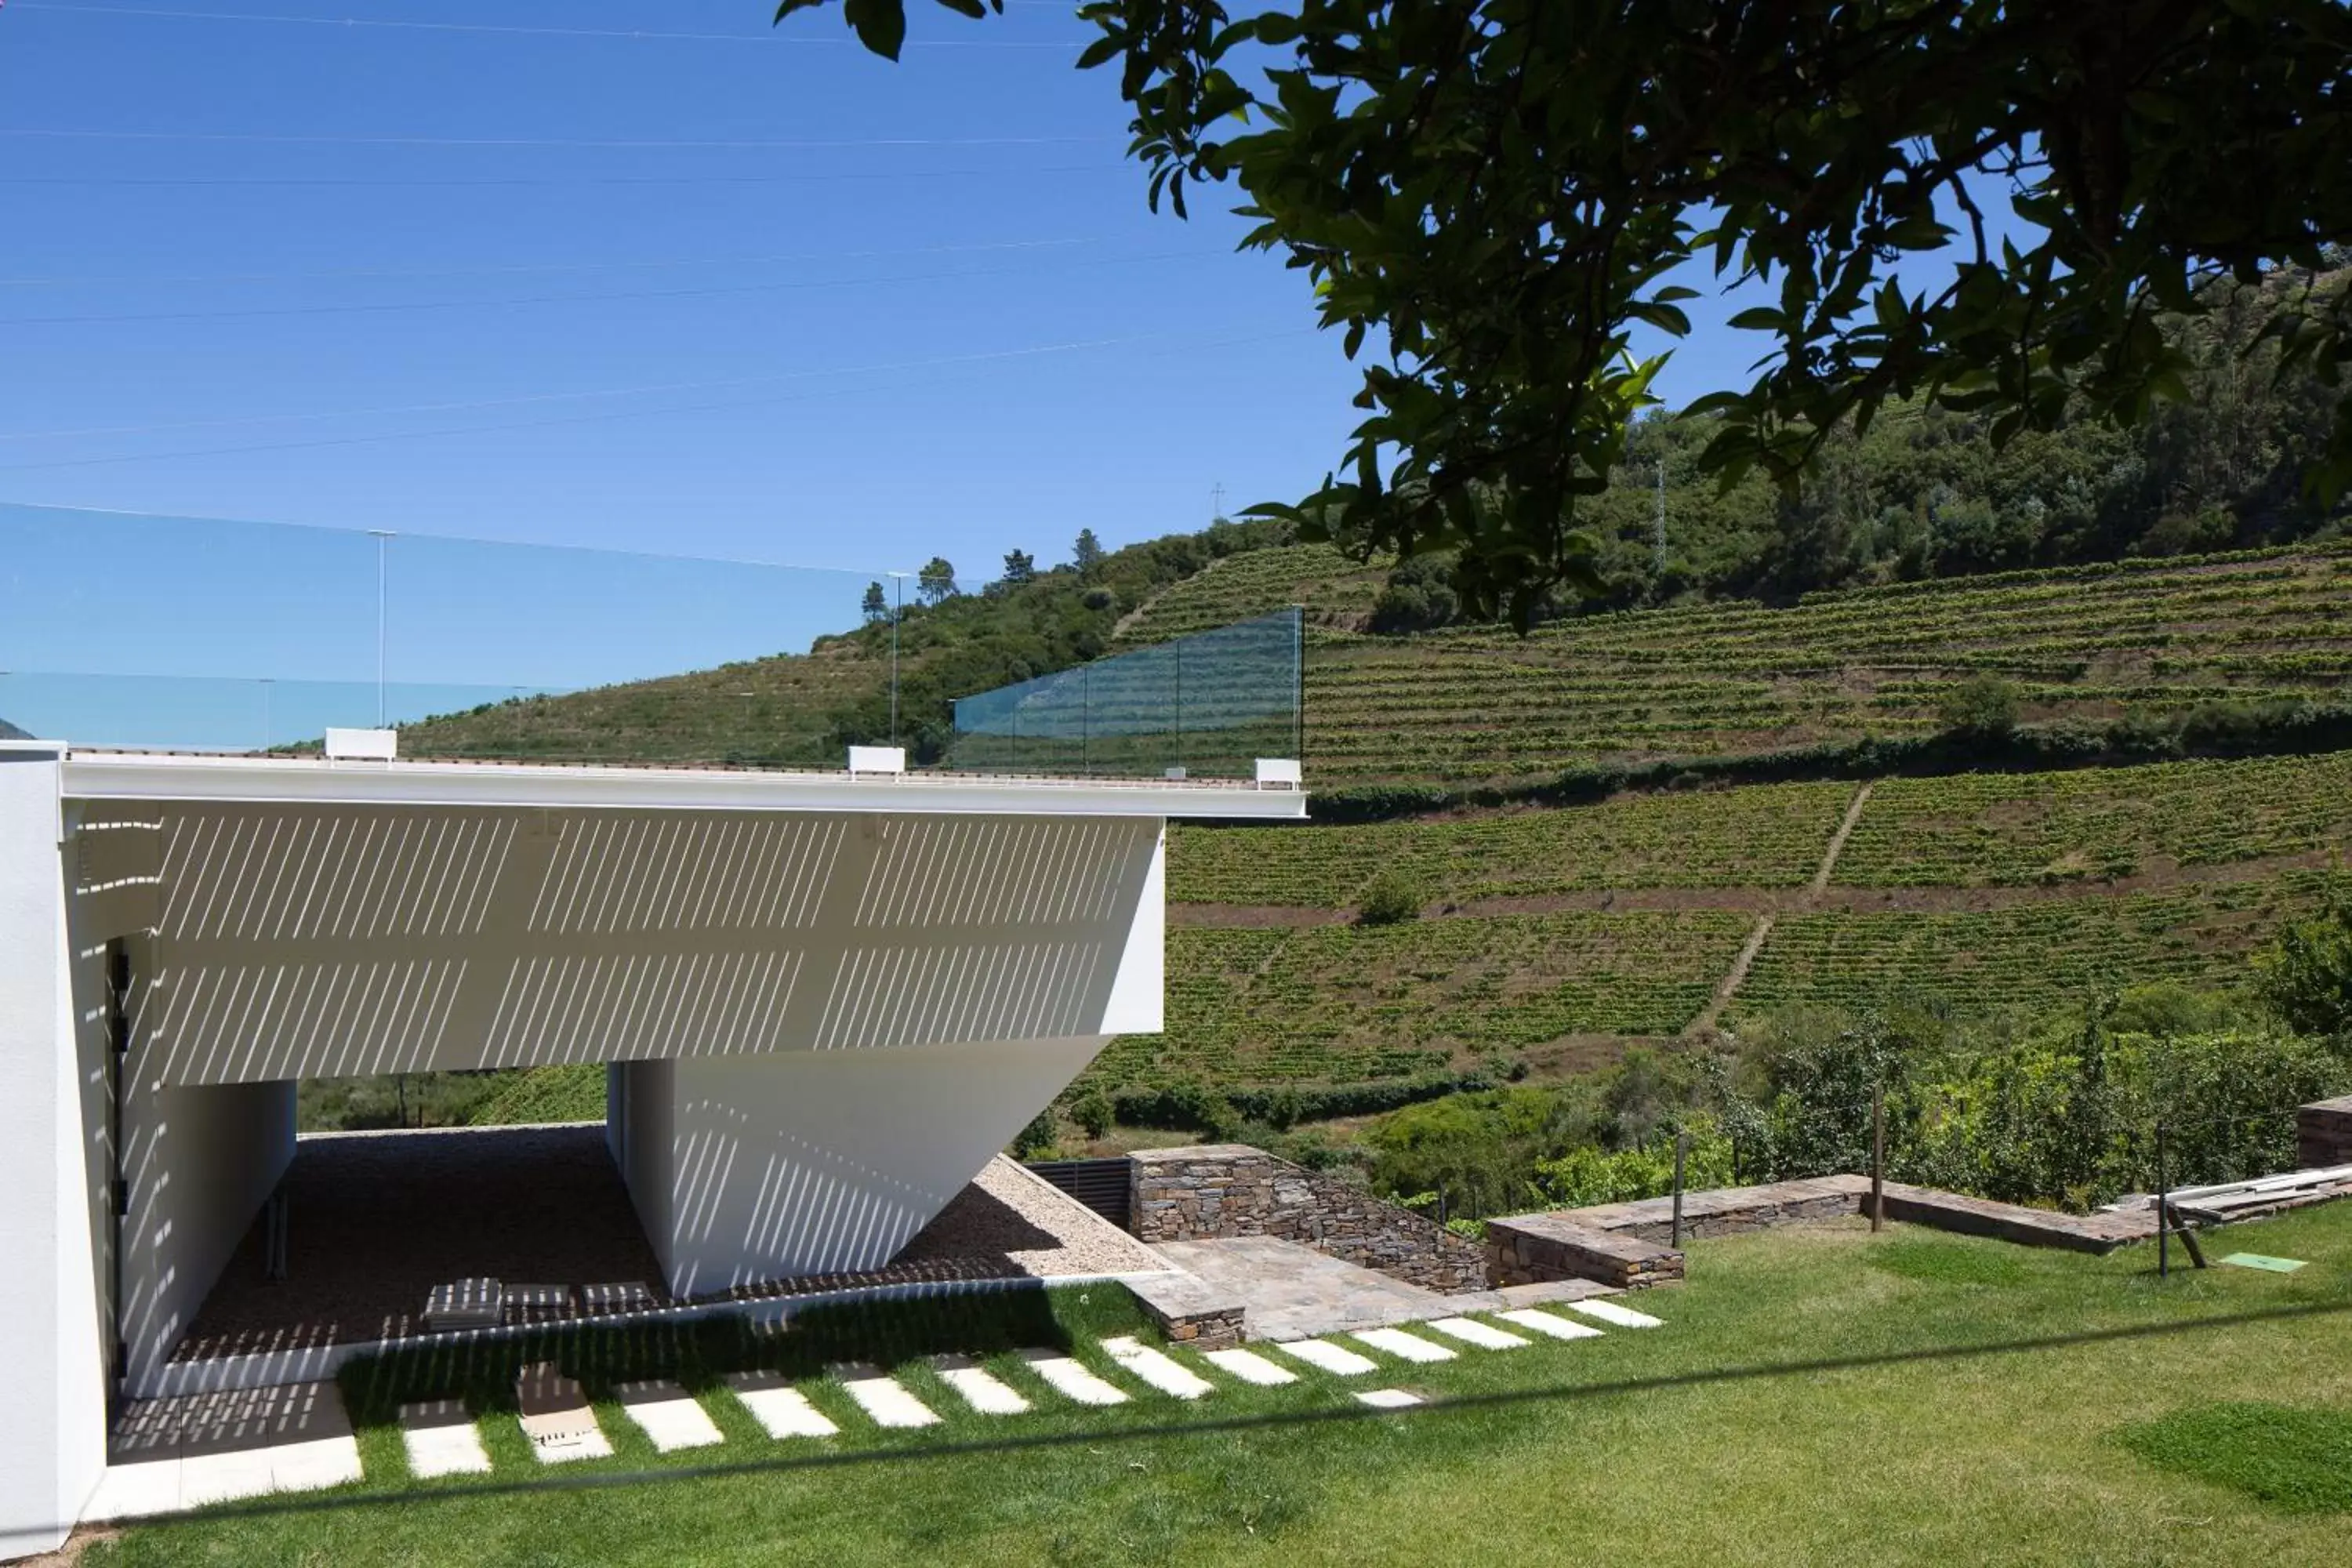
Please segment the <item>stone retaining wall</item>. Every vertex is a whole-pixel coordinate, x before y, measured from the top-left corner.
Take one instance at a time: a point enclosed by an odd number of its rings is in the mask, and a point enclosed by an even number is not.
[[[1588,1279],[1620,1289],[1633,1289],[1681,1282],[1685,1267],[1683,1252],[1633,1236],[1575,1224],[1567,1215],[1538,1213],[1488,1220],[1486,1248],[1487,1272],[1496,1286],[1526,1285],[1570,1279]]]
[[[1832,1220],[1864,1212],[1869,1187],[1867,1177],[1850,1174],[1832,1175],[1767,1184],[1685,1192],[1683,1233],[1685,1239],[1743,1234],[1784,1226]],[[1673,1199],[1663,1197],[1561,1211],[1561,1217],[1580,1226],[1664,1243],[1672,1239]]]
[[[1202,1351],[1233,1348],[1244,1340],[1244,1302],[1226,1296],[1192,1275],[1172,1273],[1128,1279],[1128,1288],[1168,1339]]]
[[[2352,1096],[2303,1106],[2297,1111],[2298,1163],[2304,1168],[2323,1168],[2352,1163]]]
[[[1432,1290],[1447,1293],[1486,1286],[1486,1254],[1478,1245],[1446,1231],[1430,1218],[1386,1202],[1339,1178],[1316,1173],[1246,1145],[1209,1145],[1139,1152],[1131,1157],[1130,1228],[1145,1243],[1262,1235],[1290,1240]]]

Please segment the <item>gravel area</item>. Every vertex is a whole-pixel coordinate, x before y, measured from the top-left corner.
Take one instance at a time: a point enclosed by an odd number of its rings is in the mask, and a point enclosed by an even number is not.
[[[1163,1270],[1170,1266],[1151,1249],[1009,1158],[1000,1155],[897,1256],[894,1264],[950,1258],[1005,1260],[1013,1274],[1041,1278]]]
[[[273,1284],[263,1278],[261,1222],[257,1219],[173,1356],[178,1361],[420,1334],[416,1315],[434,1285],[477,1276],[577,1288],[589,1283],[643,1281],[665,1303],[660,1271],[604,1144],[603,1124],[304,1136],[286,1181],[289,1198],[290,1279]],[[1151,1271],[1169,1267],[1149,1248],[1009,1159],[999,1156],[890,1261],[877,1270],[765,1281],[697,1300],[765,1299],[883,1285]]]

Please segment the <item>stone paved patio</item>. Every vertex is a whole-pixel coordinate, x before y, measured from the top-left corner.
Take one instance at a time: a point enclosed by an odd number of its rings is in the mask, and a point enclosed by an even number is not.
[[[1172,1266],[1190,1272],[1217,1290],[1244,1301],[1246,1335],[1253,1340],[1297,1340],[1337,1332],[1582,1299],[1609,1292],[1603,1285],[1579,1279],[1446,1295],[1424,1289],[1289,1241],[1262,1236],[1158,1243],[1151,1249]]]

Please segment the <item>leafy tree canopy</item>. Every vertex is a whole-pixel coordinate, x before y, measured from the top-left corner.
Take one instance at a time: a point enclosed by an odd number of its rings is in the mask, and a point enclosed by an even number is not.
[[[1754,470],[1791,487],[1832,434],[1903,399],[1985,415],[2000,442],[2084,412],[2127,425],[2182,388],[2162,320],[2204,310],[2202,283],[2321,266],[2323,246],[2352,237],[2352,10],[2334,0],[1286,0],[1238,18],[1215,0],[1088,0],[1080,13],[1102,31],[1079,64],[1118,64],[1152,201],[1182,212],[1188,185],[1231,181],[1244,195],[1252,247],[1281,252],[1316,281],[1322,319],[1364,363],[1360,423],[1340,468],[1304,502],[1267,510],[1362,551],[1458,551],[1454,586],[1472,613],[1530,617],[1556,586],[1589,584],[1595,549],[1584,515],[1617,466],[1663,360],[1631,352],[1637,328],[1684,335],[1690,262],[1763,296],[1732,323],[1769,339],[1752,383],[1700,400],[1719,419],[1700,461],[1727,480]],[[2266,335],[2333,389],[2352,349],[2352,311],[2340,289],[2286,294]],[[844,16],[868,47],[895,58],[906,35],[905,0],[843,0]],[[2305,478],[2331,496],[2352,479],[2352,400],[2337,395],[2332,439]],[[1897,278],[1905,257],[1949,249],[1958,260],[1935,288]],[[1002,8],[1001,0],[937,0],[968,17]],[[1984,212],[1992,198],[2013,209],[2006,232]],[[828,0],[781,0],[778,19]]]
[[[936,605],[956,595],[955,567],[942,557],[935,556],[920,569],[918,574],[918,592],[922,603]]]
[[[1033,581],[1035,575],[1034,557],[1029,553],[1016,549],[1006,553],[1003,559],[1003,582],[1012,584],[1024,584]]]

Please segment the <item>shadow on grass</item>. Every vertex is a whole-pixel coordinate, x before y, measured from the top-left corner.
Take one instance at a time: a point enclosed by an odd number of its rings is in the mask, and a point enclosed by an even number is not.
[[[886,1448],[785,1456],[723,1463],[496,1480],[427,1491],[355,1491],[312,1497],[261,1499],[203,1510],[207,1521],[268,1517],[524,1493],[584,1490],[684,1480],[915,1462],[971,1456],[1308,1426],[1327,1423],[1394,1418],[1395,1413],[1351,1403],[1332,1407],[1148,1426],[1118,1426],[928,1445],[917,1449]],[[2169,1322],[1845,1356],[1731,1366],[1599,1383],[1551,1385],[1489,1394],[1436,1397],[1415,1409],[1414,1415],[1590,1399],[1942,1362],[1958,1362],[2083,1346],[2163,1339],[2210,1331],[2352,1314],[2352,1301],[2276,1308]],[[188,1513],[152,1516],[141,1521],[152,1525],[198,1516]],[[962,1321],[961,1349],[971,1349],[970,1321]],[[1067,1344],[1067,1331],[1057,1318],[1055,1330]],[[1096,1300],[1115,1293],[1098,1289]]]
[[[354,1361],[338,1372],[338,1385],[353,1426],[362,1428],[395,1423],[400,1405],[415,1401],[458,1397],[476,1414],[517,1412],[517,1375],[528,1363],[551,1362],[592,1394],[605,1394],[621,1383],[661,1377],[698,1393],[734,1372],[770,1371],[795,1379],[816,1376],[836,1363],[859,1360],[888,1367],[935,1354],[958,1352],[985,1355],[1030,1346],[1070,1349],[1083,1338],[1145,1331],[1143,1313],[1123,1287],[1027,1287],[977,1291],[966,1289],[814,1306],[792,1313],[788,1328],[758,1328],[737,1313],[690,1321],[585,1327],[554,1324],[542,1331],[493,1342],[418,1346]]]

